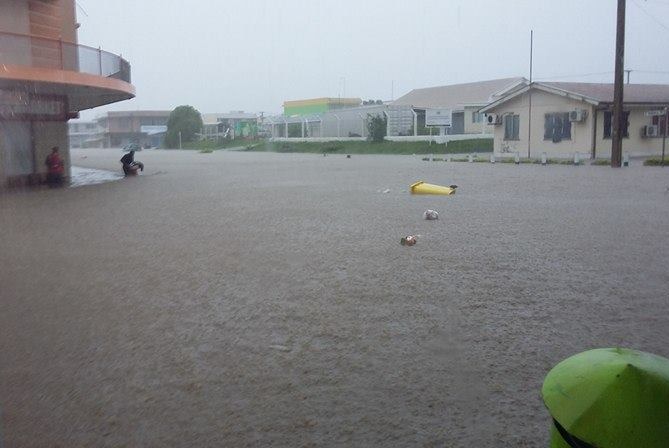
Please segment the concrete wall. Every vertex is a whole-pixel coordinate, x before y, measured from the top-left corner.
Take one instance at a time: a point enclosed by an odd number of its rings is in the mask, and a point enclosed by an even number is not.
[[[46,158],[51,152],[52,146],[59,146],[59,153],[65,164],[65,175],[69,178],[71,166],[69,147],[68,129],[66,122],[57,122],[53,121],[47,122],[36,122],[33,122],[33,137],[36,166],[35,168],[37,173],[46,174],[46,167],[44,163]]]
[[[46,173],[45,159],[50,154],[52,146],[59,146],[60,150],[60,155],[65,164],[65,174],[69,178],[71,165],[69,151],[69,142],[66,122],[44,121],[33,121],[31,129],[32,137],[32,144],[33,174],[24,176],[26,184],[31,177],[35,182],[35,180]],[[5,151],[5,141],[0,134],[0,189],[6,188],[8,181],[4,159]]]
[[[570,155],[577,151],[587,157],[592,152],[593,107],[587,103],[536,90],[532,90],[532,111],[530,156],[539,157],[544,151],[550,156],[560,157]],[[523,156],[527,156],[528,142],[528,125],[529,97],[527,92],[501,105],[493,111],[499,115],[510,114],[519,114],[519,140],[504,140],[504,134],[505,130],[504,123],[497,125],[485,125],[494,127],[494,149],[496,153],[518,152]],[[579,123],[572,123],[571,132],[571,139],[564,139],[557,143],[550,140],[544,140],[544,133],[545,115],[549,113],[566,113],[575,109],[585,109],[589,112],[586,121]]]

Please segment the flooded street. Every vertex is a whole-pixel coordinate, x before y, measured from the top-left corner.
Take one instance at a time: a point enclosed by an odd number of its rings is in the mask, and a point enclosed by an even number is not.
[[[541,402],[540,387],[548,370],[567,356],[595,347],[623,346],[669,356],[669,169],[634,166],[623,168],[422,162],[418,156],[331,156],[217,151],[213,154],[155,150],[135,154],[147,167],[141,176],[77,188],[0,194],[0,298],[0,436],[9,447],[160,446],[325,446],[530,447],[547,445],[550,419]],[[72,150],[73,165],[121,173],[119,150]],[[410,196],[408,186],[417,180],[460,187],[454,196]],[[420,234],[415,247],[400,246],[401,236]],[[422,220],[426,208],[439,211],[438,221]]]

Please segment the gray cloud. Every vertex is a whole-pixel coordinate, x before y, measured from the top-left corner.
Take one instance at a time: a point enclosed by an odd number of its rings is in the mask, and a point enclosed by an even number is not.
[[[123,55],[132,65],[133,84],[137,87],[137,99],[83,113],[89,118],[104,110],[143,109],[170,109],[180,104],[191,104],[203,112],[235,110],[280,112],[283,100],[338,95],[388,99],[405,93],[412,88],[528,74],[529,31],[534,28],[535,38],[534,76],[538,78],[600,82],[612,80],[616,6],[614,0],[522,0],[510,2],[487,0],[425,0],[411,1],[389,0],[284,0],[280,1],[170,0],[114,1],[78,0],[79,42]],[[669,68],[664,57],[669,36],[669,1],[665,0],[628,0],[626,66],[637,71],[632,73],[632,82],[669,82]]]

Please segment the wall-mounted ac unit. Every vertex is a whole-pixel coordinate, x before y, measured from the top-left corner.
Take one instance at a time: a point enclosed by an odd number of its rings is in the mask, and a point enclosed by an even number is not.
[[[486,114],[486,116],[487,124],[492,125],[498,125],[502,124],[502,116],[497,114]]]
[[[584,122],[587,116],[587,110],[581,109],[575,109],[569,113],[569,120],[572,122]]]
[[[642,136],[645,137],[658,137],[659,133],[659,127],[656,125],[647,125],[642,128]]]

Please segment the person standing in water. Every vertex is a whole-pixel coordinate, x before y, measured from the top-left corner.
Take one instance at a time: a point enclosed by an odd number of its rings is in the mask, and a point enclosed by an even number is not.
[[[124,155],[120,160],[123,166],[123,171],[126,176],[130,174],[136,174],[137,170],[143,171],[144,167],[144,164],[140,162],[134,160],[134,150],[132,150]]]
[[[54,146],[51,151],[51,154],[48,155],[45,161],[45,164],[47,168],[47,176],[46,180],[48,185],[53,188],[57,187],[62,185],[64,178],[64,163],[62,159],[59,154],[59,146]]]

